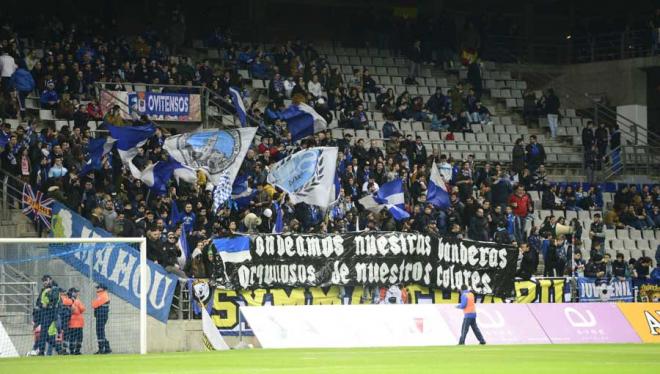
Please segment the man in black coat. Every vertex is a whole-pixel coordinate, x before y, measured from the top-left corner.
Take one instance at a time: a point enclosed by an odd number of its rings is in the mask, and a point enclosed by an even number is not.
[[[593,121],[588,121],[586,126],[582,131],[581,137],[583,149],[586,151],[586,150],[591,149],[592,146],[595,142],[595,136],[593,126]]]
[[[595,141],[598,148],[599,158],[605,157],[607,151],[609,136],[608,131],[604,123],[600,123],[598,127],[595,132]]]
[[[533,274],[535,270],[534,259],[529,246],[526,242],[519,243],[519,250],[522,257],[519,267],[516,273],[516,276],[521,278],[524,280],[529,280]]]
[[[546,159],[546,154],[543,145],[537,142],[537,139],[535,135],[531,135],[530,138],[530,143],[526,147],[526,151],[528,166],[528,168],[532,174],[533,174],[540,165],[545,163]]]
[[[471,218],[470,225],[468,231],[468,237],[473,240],[480,241],[489,241],[488,232],[488,222],[484,215],[484,211],[481,207],[476,210],[475,216]]]

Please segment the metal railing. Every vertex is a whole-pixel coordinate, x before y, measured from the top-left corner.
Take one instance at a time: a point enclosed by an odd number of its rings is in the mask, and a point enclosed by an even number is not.
[[[489,59],[501,62],[536,63],[553,64],[582,63],[650,56],[652,51],[651,33],[650,29],[636,29],[594,34],[580,35],[568,34],[561,38],[542,38],[536,35],[532,38],[492,34],[487,36],[487,40],[484,44],[484,55]]]

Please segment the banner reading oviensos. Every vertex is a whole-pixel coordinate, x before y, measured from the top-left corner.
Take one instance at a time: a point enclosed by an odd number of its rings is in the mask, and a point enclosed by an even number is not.
[[[55,255],[84,275],[88,275],[92,266],[94,282],[105,284],[111,293],[120,297],[135,307],[139,308],[140,283],[139,250],[126,243],[102,243],[98,244],[49,244],[50,255]],[[148,281],[150,285],[147,297],[147,311],[149,315],[163,322],[167,322],[169,312],[175,288],[178,282],[176,277],[168,273],[158,264],[148,261]],[[95,227],[87,220],[56,201],[52,206],[52,227],[51,236],[58,238],[69,238],[110,237],[113,236],[104,230]]]
[[[629,302],[633,302],[634,297],[632,283],[631,279],[623,280],[614,279],[609,282],[599,282],[594,278],[577,277],[577,283],[580,302],[597,302],[608,301]]]
[[[104,113],[110,110],[113,106],[118,105],[122,116],[125,120],[130,120],[141,115],[147,115],[150,119],[157,120],[179,121],[186,122],[201,122],[201,103],[199,94],[177,93],[139,92],[109,91],[102,91],[100,103],[102,109]]]
[[[226,272],[232,287],[238,289],[332,286],[376,286],[411,283],[441,289],[456,290],[465,285],[478,294],[489,294],[506,297],[512,294],[518,251],[515,247],[491,243],[452,239],[438,236],[399,232],[364,232],[354,233],[319,235],[305,234],[283,235],[269,234],[253,235],[249,237],[223,238],[213,242],[224,261]]]

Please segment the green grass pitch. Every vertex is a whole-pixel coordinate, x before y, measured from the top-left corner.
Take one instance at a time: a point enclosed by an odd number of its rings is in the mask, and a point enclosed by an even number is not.
[[[232,374],[255,373],[312,373],[316,374],[331,373],[379,373],[490,373],[523,373],[527,374],[546,373],[596,373],[600,374],[613,373],[660,373],[660,345],[629,344],[625,345],[535,345],[501,346],[423,347],[355,349],[307,349],[273,350],[256,349],[220,352],[151,354],[145,356],[133,355],[26,357],[15,359],[0,359],[0,373],[14,374],[27,373],[34,374],[57,373],[88,373],[92,374],[111,373],[131,374],[136,373],[227,373]]]

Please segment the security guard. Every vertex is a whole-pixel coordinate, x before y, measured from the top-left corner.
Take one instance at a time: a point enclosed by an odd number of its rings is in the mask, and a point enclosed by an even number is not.
[[[461,335],[459,341],[459,345],[464,345],[466,336],[470,326],[481,345],[487,344],[486,343],[476,322],[476,308],[474,294],[469,291],[467,285],[462,285],[461,288],[460,304],[456,306],[464,311],[464,318],[461,331]]]
[[[34,315],[35,324],[40,326],[40,331],[36,345],[37,355],[44,355],[47,341],[49,336],[48,331],[50,327],[58,318],[59,293],[53,286],[53,278],[49,275],[44,275],[42,278],[42,289],[37,299]]]
[[[83,336],[84,319],[83,314],[86,309],[83,303],[78,299],[79,290],[75,288],[70,288],[65,297],[62,298],[62,304],[70,309],[70,316],[64,338],[65,342],[65,346],[68,344],[70,354],[76,355],[80,355],[81,351]]]
[[[106,286],[102,284],[96,285],[97,293],[95,300],[93,300],[92,305],[94,312],[94,316],[96,319],[96,331],[98,346],[99,350],[94,354],[108,354],[112,352],[110,348],[109,342],[106,337],[105,328],[109,315],[109,308],[110,298]]]

